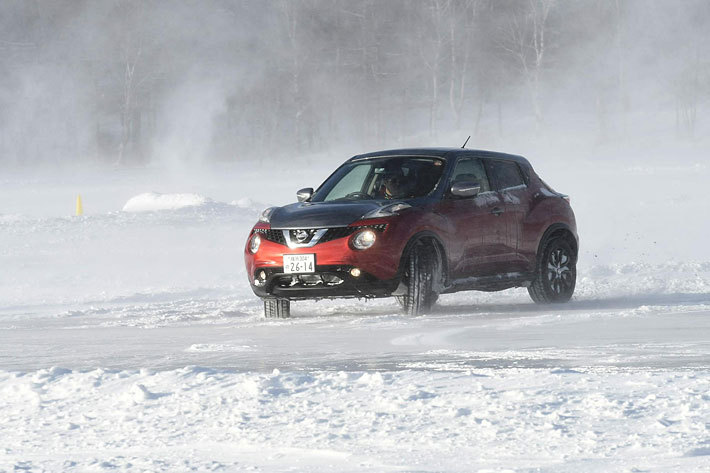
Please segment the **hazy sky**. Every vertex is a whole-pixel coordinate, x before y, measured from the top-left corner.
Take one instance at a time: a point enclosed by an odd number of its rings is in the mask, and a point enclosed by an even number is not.
[[[493,147],[539,139],[585,143],[590,146],[629,142],[699,143],[706,134],[710,76],[710,4],[704,1],[537,0],[325,1],[31,1],[15,0],[0,4],[0,165],[79,162],[136,163],[171,160],[202,163],[215,160],[268,159],[319,152],[335,147],[372,148],[428,143],[437,146],[444,137],[473,135],[472,144]]]

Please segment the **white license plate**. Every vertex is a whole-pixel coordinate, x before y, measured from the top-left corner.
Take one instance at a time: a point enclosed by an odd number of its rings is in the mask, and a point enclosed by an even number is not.
[[[287,273],[311,273],[315,272],[315,254],[283,254],[284,272]]]

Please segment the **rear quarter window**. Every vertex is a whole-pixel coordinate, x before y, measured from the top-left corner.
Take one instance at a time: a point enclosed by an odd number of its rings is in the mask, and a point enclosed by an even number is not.
[[[512,161],[492,160],[486,160],[486,166],[489,176],[492,180],[496,190],[501,190],[514,187],[527,185],[518,164]]]

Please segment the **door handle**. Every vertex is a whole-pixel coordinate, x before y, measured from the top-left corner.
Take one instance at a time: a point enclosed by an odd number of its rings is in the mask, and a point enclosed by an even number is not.
[[[497,216],[500,216],[504,211],[503,209],[499,207],[496,207],[491,210],[491,213]]]

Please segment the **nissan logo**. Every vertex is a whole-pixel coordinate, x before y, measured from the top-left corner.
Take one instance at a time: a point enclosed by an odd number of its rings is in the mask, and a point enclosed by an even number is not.
[[[309,236],[309,232],[305,230],[296,230],[295,234],[297,242],[299,243],[303,243],[307,240]]]

